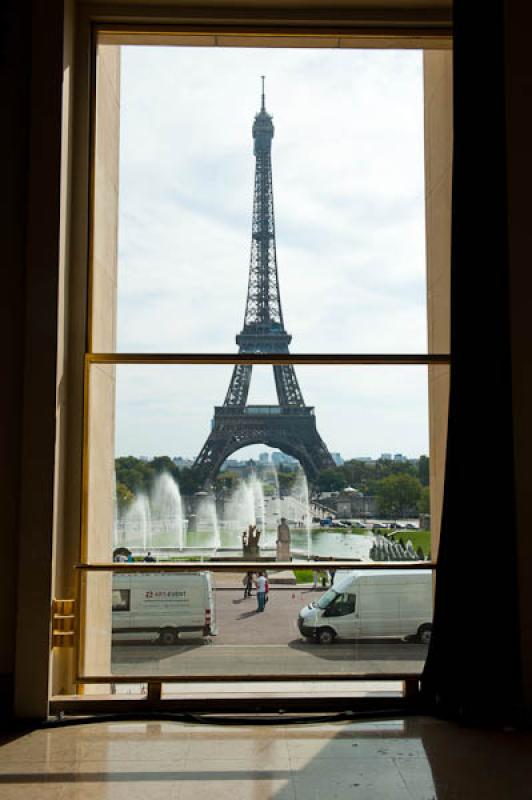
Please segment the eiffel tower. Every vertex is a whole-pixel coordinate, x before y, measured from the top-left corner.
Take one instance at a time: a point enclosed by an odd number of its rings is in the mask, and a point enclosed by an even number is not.
[[[310,480],[315,478],[319,470],[335,466],[334,462],[316,427],[314,408],[305,404],[293,365],[273,365],[278,405],[247,406],[252,370],[252,365],[236,364],[234,368],[223,406],[216,406],[212,430],[194,464],[204,468],[207,481],[214,479],[224,461],[235,451],[248,445],[261,443],[280,450],[298,459]],[[264,77],[262,77],[262,95],[261,110],[255,117],[252,130],[256,163],[254,193],[251,252],[246,308],[243,329],[236,337],[239,353],[288,354],[292,336],[285,331],[281,306],[276,253],[272,179],[271,150],[274,128],[271,115],[267,113],[265,106]]]

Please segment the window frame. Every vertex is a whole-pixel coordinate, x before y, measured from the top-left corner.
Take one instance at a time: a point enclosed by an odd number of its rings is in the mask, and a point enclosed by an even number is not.
[[[228,23],[225,12],[197,11],[198,19],[161,24],[154,19],[158,12],[142,5],[136,12],[133,22],[129,6],[109,6],[94,12],[89,3],[82,7],[78,20],[78,49],[90,53],[90,57],[81,68],[77,81],[85,90],[78,101],[77,116],[82,125],[81,150],[85,144],[86,174],[89,189],[70,233],[78,243],[77,261],[84,232],[88,247],[85,251],[86,286],[80,289],[86,300],[87,311],[83,351],[83,404],[82,423],[83,431],[80,511],[81,515],[78,567],[78,600],[82,600],[84,578],[90,571],[115,571],[118,565],[91,562],[87,557],[87,510],[89,371],[92,364],[156,363],[189,364],[281,363],[300,364],[421,364],[429,366],[450,365],[450,353],[398,355],[390,356],[380,354],[324,355],[244,357],[236,354],[125,354],[93,351],[93,311],[92,290],[94,269],[91,244],[94,226],[94,178],[95,138],[94,134],[96,49],[99,36],[103,41],[129,43],[185,44],[184,37],[212,37],[215,45],[256,46],[259,42],[264,46],[330,46],[375,47],[391,46],[428,49],[449,48],[452,40],[452,26],[449,12],[424,15],[422,11],[406,14],[384,11],[369,19],[362,14],[331,20],[326,9],[303,22],[300,9],[287,16],[281,12],[247,13],[243,9],[232,10],[233,20]],[[78,629],[78,678],[82,676],[84,611],[81,611]],[[198,569],[194,562],[182,562],[177,571]],[[122,565],[127,572],[142,571],[142,565]],[[251,565],[242,563],[241,571],[246,572]],[[345,562],[337,561],[337,568],[345,567]],[[437,568],[434,562],[423,567]]]

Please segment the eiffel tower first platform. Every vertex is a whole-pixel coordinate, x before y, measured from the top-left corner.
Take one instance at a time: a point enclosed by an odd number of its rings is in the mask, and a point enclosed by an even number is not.
[[[247,405],[252,369],[252,365],[236,364],[223,406],[216,406],[212,429],[194,464],[205,469],[206,482],[213,480],[225,460],[237,450],[248,445],[261,443],[282,451],[298,459],[309,478],[313,479],[321,469],[335,466],[327,447],[317,432],[314,408],[305,404],[293,365],[273,365],[278,405],[258,406]],[[243,329],[235,338],[241,354],[288,354],[292,336],[285,331],[280,298],[276,252],[272,181],[271,148],[274,131],[272,116],[266,112],[263,77],[261,110],[255,117],[252,130],[256,163],[254,191],[251,252],[246,308]]]

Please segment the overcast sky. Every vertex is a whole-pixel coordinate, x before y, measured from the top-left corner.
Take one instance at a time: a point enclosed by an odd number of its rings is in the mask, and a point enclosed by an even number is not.
[[[236,352],[235,336],[243,324],[249,262],[254,163],[251,125],[260,105],[260,75],[266,75],[266,107],[274,117],[273,172],[279,278],[286,330],[293,335],[292,352],[426,352],[426,333],[423,146],[422,55],[420,51],[122,47],[121,96],[118,350],[133,352]],[[297,367],[306,404],[315,406],[319,431],[329,447],[347,457],[399,451],[412,456],[427,452],[427,399],[426,368]],[[227,367],[119,367],[117,388],[117,454],[196,456],[208,434],[214,405],[222,404],[232,370]],[[255,368],[249,402],[275,402],[271,369]]]

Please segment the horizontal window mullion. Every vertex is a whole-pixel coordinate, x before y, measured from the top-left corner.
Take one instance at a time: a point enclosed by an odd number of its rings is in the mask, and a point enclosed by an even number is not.
[[[87,353],[85,357],[88,364],[114,364],[118,365],[137,364],[175,365],[198,364],[210,365],[227,364],[244,364],[248,365],[271,364],[348,365],[443,365],[450,364],[451,358],[449,353],[431,354],[315,354],[236,353],[188,353],[184,354],[168,353]]]
[[[217,561],[147,562],[86,562],[76,564],[76,568],[82,572],[121,572],[125,573],[182,572],[199,571],[222,572],[254,572],[267,570],[276,571],[289,569],[293,570],[313,568],[326,569],[341,569],[370,571],[375,570],[403,571],[436,570],[438,562],[432,561],[391,561],[385,562],[344,560],[340,559],[322,560],[316,559],[303,562],[266,560],[257,561]]]

